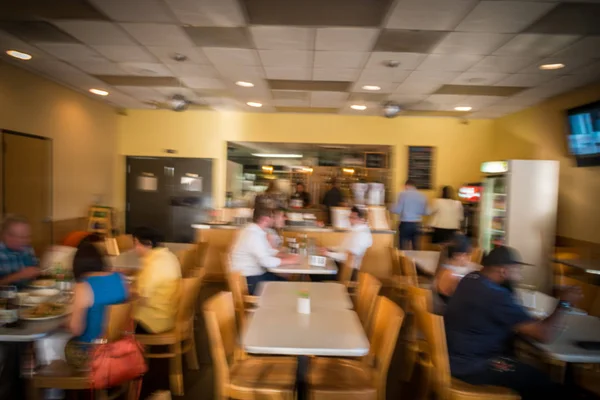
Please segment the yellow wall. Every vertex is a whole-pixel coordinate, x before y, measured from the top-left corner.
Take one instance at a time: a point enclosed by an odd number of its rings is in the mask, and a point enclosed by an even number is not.
[[[564,110],[598,100],[600,99],[600,84],[581,89],[556,97],[536,106],[515,114],[495,120],[494,149],[494,157],[498,159],[507,158],[542,159],[560,160],[560,175],[557,235],[591,242],[600,243],[600,214],[597,209],[600,204],[600,167],[577,168],[573,159],[567,153],[566,133],[568,128]]]
[[[107,203],[114,203],[114,175],[116,156],[117,116],[113,108],[59,85],[7,64],[0,62],[0,128],[46,137],[53,138],[53,220],[59,220],[84,216],[95,195],[102,195]]]
[[[403,117],[392,119],[380,117],[367,117],[332,115],[268,114],[198,111],[188,111],[180,113],[164,110],[129,110],[128,115],[119,117],[119,137],[118,152],[122,155],[167,156],[165,149],[178,150],[177,157],[200,157],[217,159],[214,175],[217,204],[223,204],[226,178],[226,141],[326,143],[324,144],[381,144],[394,146],[393,170],[395,185],[407,178],[407,146],[412,145],[436,146],[436,158],[435,185],[456,185],[480,179],[479,167],[482,162],[490,159],[493,137],[493,120],[474,120],[464,125],[454,118],[431,118]],[[121,160],[120,168],[123,172],[117,186],[124,200],[124,168]]]

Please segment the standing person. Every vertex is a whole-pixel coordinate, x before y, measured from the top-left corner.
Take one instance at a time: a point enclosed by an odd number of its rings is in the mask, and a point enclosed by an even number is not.
[[[569,398],[547,375],[535,368],[513,358],[510,344],[515,333],[522,335],[543,343],[552,341],[564,325],[563,316],[572,303],[577,301],[581,292],[573,288],[564,291],[561,295],[561,300],[553,313],[544,320],[538,320],[528,314],[516,301],[510,288],[521,278],[521,268],[522,262],[517,252],[512,248],[501,246],[491,251],[482,261],[483,269],[469,274],[462,279],[448,304],[444,317],[450,366],[452,376],[474,385],[488,385],[506,387],[518,392],[523,400],[542,399],[560,399]]]
[[[333,220],[331,207],[339,207],[343,202],[343,195],[341,191],[338,186],[337,179],[334,177],[332,177],[330,183],[331,187],[325,194],[322,203],[326,208],[327,213],[329,220],[329,224],[332,224]]]
[[[161,333],[174,329],[179,297],[179,291],[181,283],[181,267],[177,257],[168,249],[160,245],[162,238],[160,234],[151,228],[142,227],[136,229],[133,234],[135,251],[142,260],[142,266],[134,287],[136,293],[138,297],[135,303],[133,315],[134,319],[137,323],[136,332],[143,334]]]
[[[436,244],[449,242],[453,236],[460,228],[461,223],[464,219],[464,210],[461,202],[453,199],[452,187],[445,185],[442,189],[440,198],[435,199],[431,211],[433,219],[430,225],[434,228],[431,242]]]
[[[279,187],[278,181],[274,179],[270,181],[264,193],[260,194],[255,197],[255,203],[254,208],[269,208],[267,209],[286,208],[286,197],[284,193],[282,193]]]
[[[311,203],[310,195],[307,191],[306,193],[304,185],[301,181],[296,184],[296,189],[295,193],[291,196],[291,201],[297,200],[302,202],[302,206],[300,207],[304,208],[308,207]],[[290,206],[292,206],[291,203],[290,201]]]
[[[233,246],[231,254],[231,270],[238,271],[246,278],[250,294],[253,294],[256,288],[260,282],[269,281],[282,281],[287,280],[271,271],[281,265],[291,265],[296,264],[300,261],[298,255],[280,253],[278,250],[273,248],[267,237],[267,230],[273,227],[274,218],[272,209],[258,207],[254,209],[253,222],[242,229],[239,234]]]
[[[399,247],[404,250],[409,249],[409,244],[412,244],[412,250],[419,250],[419,233],[422,217],[428,215],[427,198],[417,190],[414,181],[408,179],[405,183],[405,190],[399,194],[397,203],[393,208],[392,212],[399,215],[400,220],[399,231]]]
[[[14,215],[9,215],[4,220],[2,226],[2,235],[0,245],[0,285],[11,285],[24,286],[29,281],[38,277],[40,273],[39,262],[31,245],[31,229],[29,223],[26,218]]]

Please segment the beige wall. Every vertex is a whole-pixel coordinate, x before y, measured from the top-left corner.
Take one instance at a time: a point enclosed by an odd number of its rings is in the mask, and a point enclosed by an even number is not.
[[[568,129],[566,117],[564,110],[598,100],[600,99],[600,85],[594,85],[553,98],[539,105],[495,121],[494,148],[494,157],[500,159],[504,158],[551,159],[560,161],[560,175],[557,235],[590,242],[600,243],[600,214],[597,209],[600,204],[600,167],[577,168],[573,159],[567,153],[566,133]]]
[[[0,62],[0,128],[24,133],[53,138],[53,221],[84,216],[95,195],[102,195],[107,203],[114,204],[114,174],[116,159],[117,116],[115,110],[111,107],[47,80],[7,64]]]
[[[479,165],[490,158],[493,139],[493,120],[474,120],[465,125],[454,118],[431,118],[403,117],[388,119],[381,117],[367,117],[332,115],[226,113],[204,111],[189,111],[178,113],[172,111],[140,110],[129,110],[128,115],[119,117],[119,155],[167,156],[164,149],[175,149],[178,157],[200,157],[213,158],[217,161],[214,172],[216,200],[218,204],[223,204],[226,178],[226,141],[331,143],[348,144],[379,144],[392,145],[394,149],[392,164],[395,185],[407,178],[407,145],[424,145],[437,147],[435,178],[435,185],[459,185],[465,182],[479,179]],[[124,170],[121,157],[119,168],[122,172],[116,188],[121,194],[120,198],[124,200]]]

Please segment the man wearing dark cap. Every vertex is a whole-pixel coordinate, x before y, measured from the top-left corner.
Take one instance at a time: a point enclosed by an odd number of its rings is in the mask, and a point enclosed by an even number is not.
[[[578,299],[580,293],[575,289],[565,290],[555,311],[544,320],[537,320],[530,316],[515,300],[511,288],[521,277],[521,266],[525,265],[516,251],[510,247],[500,246],[491,251],[482,261],[483,269],[469,274],[462,279],[449,302],[444,316],[451,372],[454,377],[474,385],[487,385],[507,387],[519,393],[523,400],[544,398],[548,399],[561,398],[562,388],[555,385],[546,374],[513,358],[510,343],[515,333],[546,343],[553,340],[562,323],[564,311],[568,309],[570,304]]]

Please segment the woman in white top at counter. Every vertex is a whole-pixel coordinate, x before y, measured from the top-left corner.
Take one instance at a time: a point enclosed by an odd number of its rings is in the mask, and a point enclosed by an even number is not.
[[[433,244],[446,243],[452,240],[453,235],[460,229],[461,223],[464,219],[464,212],[461,202],[453,199],[452,190],[451,186],[443,186],[440,198],[435,199],[431,208],[431,216],[432,214],[431,226],[434,228],[431,241]]]
[[[371,230],[367,223],[366,216],[366,211],[355,206],[351,210],[349,217],[351,228],[345,235],[341,245],[333,250],[328,250],[324,251],[324,255],[331,258],[340,263],[346,261],[349,252],[354,255],[354,265],[352,265],[353,271],[351,280],[356,280],[357,273],[361,266],[362,260],[367,250],[372,246],[373,242]]]
[[[231,267],[233,271],[239,271],[242,275],[246,277],[250,294],[253,294],[259,283],[265,281],[282,281],[286,280],[272,271],[281,265],[293,265],[299,262],[298,255],[281,253],[272,247],[267,237],[267,230],[273,227],[274,219],[274,211],[271,209],[259,207],[254,210],[253,223],[246,226],[241,230],[233,246],[231,254]]]

